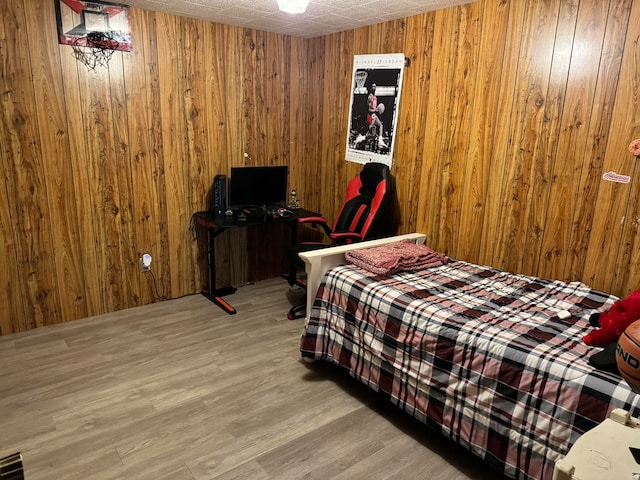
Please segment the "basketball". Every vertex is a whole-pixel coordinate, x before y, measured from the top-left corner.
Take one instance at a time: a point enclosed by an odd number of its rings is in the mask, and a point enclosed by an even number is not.
[[[385,107],[383,103],[379,103],[376,108],[377,113],[379,114],[383,114],[385,110]]]
[[[617,344],[615,357],[618,369],[622,377],[630,386],[634,392],[640,393],[640,320],[637,320],[627,327],[619,339]]]

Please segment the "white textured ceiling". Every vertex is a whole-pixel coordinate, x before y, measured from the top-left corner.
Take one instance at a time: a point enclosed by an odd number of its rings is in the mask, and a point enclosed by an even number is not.
[[[405,17],[462,4],[470,3],[474,0],[311,0],[305,13],[296,15],[280,12],[276,0],[131,0],[121,2],[133,7],[201,19],[213,22],[239,26],[302,37],[316,37]]]

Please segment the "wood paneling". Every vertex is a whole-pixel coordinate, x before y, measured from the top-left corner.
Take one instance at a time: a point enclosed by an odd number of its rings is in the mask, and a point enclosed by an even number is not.
[[[21,309],[16,306],[11,313],[18,313],[22,308],[25,316],[21,318],[11,318],[11,331],[27,326],[31,328],[61,321],[60,289],[56,282],[56,271],[53,254],[53,246],[47,187],[42,150],[48,143],[43,144],[38,131],[38,121],[34,90],[42,87],[40,72],[34,74],[30,67],[30,55],[28,38],[23,32],[28,31],[26,17],[36,13],[25,8],[21,0],[11,0],[0,5],[3,47],[0,51],[0,61],[3,71],[0,81],[0,90],[2,97],[2,162],[4,186],[7,192],[9,218],[3,219],[2,224],[9,226],[13,238],[5,243],[12,248],[6,252],[13,256],[8,262],[10,271],[14,269],[13,261],[17,262],[17,278],[8,279],[9,300],[23,304]],[[49,118],[42,118],[43,123]]]
[[[0,281],[6,296],[0,311],[0,335],[157,301],[153,278],[140,274],[138,260],[143,252],[151,253],[159,296],[172,298],[200,291],[206,285],[204,248],[190,219],[194,212],[206,208],[206,194],[216,173],[228,174],[231,166],[290,163],[292,136],[303,130],[289,122],[290,91],[300,92],[304,66],[297,66],[293,90],[291,72],[292,43],[300,56],[305,56],[308,42],[279,35],[130,8],[134,47],[132,53],[116,52],[107,67],[91,72],[73,59],[70,47],[58,45],[54,1],[12,0],[0,6],[1,117],[2,173],[0,236],[5,252]],[[218,242],[219,283],[236,285],[278,274],[282,268],[283,257],[264,255],[270,244],[281,245],[287,238],[287,232],[256,232],[250,240],[244,230],[223,235]],[[247,256],[247,243],[257,261]],[[299,119],[302,106],[295,102]],[[295,179],[301,181],[300,168]]]
[[[453,257],[544,277],[583,281],[621,296],[640,287],[638,271],[638,185],[636,159],[626,151],[630,141],[640,136],[638,77],[638,21],[640,10],[637,1],[541,0],[514,2],[489,0],[408,18],[403,53],[413,60],[405,74],[393,171],[398,179],[399,198],[403,211],[402,232],[421,231],[427,234],[430,244]],[[324,85],[339,85],[343,78],[334,58],[344,41],[353,38],[354,48],[342,54],[392,53],[398,46],[381,40],[384,28],[379,25],[325,37]],[[631,176],[631,184],[615,184],[601,180],[607,170]],[[323,160],[330,162],[341,154],[324,142]],[[344,93],[326,94],[325,104],[334,105]],[[325,126],[324,137],[331,132]]]
[[[466,170],[463,187],[463,196],[460,215],[460,224],[465,225],[468,238],[476,240],[458,242],[458,255],[471,261],[479,262],[485,219],[492,218],[491,211],[486,207],[489,201],[490,179],[496,178],[495,172],[496,164],[493,156],[494,142],[500,131],[497,120],[499,108],[507,104],[501,96],[501,77],[503,73],[503,61],[506,48],[507,29],[509,16],[509,2],[488,2],[483,4],[482,21],[482,35],[478,43],[478,59],[476,68],[472,69],[475,73],[476,88],[472,101],[473,102]]]
[[[63,90],[63,78],[59,66],[59,52],[56,44],[47,40],[56,34],[56,25],[51,23],[42,24],[41,17],[51,17],[54,7],[53,2],[39,2],[33,10],[26,10],[27,30],[34,33],[29,38],[29,46],[31,69],[33,74],[34,96],[38,128],[38,134],[41,144],[42,171],[47,193],[47,203],[43,206],[44,214],[49,216],[51,231],[51,252],[55,267],[55,283],[62,286],[59,296],[61,304],[60,319],[70,318],[81,318],[87,315],[86,292],[81,263],[76,260],[81,258],[82,247],[79,236],[79,220],[75,202],[68,201],[75,196],[73,166],[68,160],[70,156],[70,145],[63,97],[57,93]]]
[[[630,141],[640,136],[639,0],[487,0],[312,39],[304,39],[135,9],[130,10],[134,52],[116,52],[108,67],[89,72],[72,57],[70,47],[57,44],[53,1],[10,0],[0,3],[0,157],[2,172],[0,194],[0,244],[5,252],[0,270],[0,287],[5,293],[0,312],[0,335],[157,301],[152,278],[139,273],[138,257],[151,252],[160,296],[173,298],[198,291],[206,284],[203,232],[191,223],[192,213],[206,207],[206,194],[216,173],[228,174],[232,166],[289,164],[291,183],[305,207],[323,212],[331,221],[338,212],[345,184],[361,167],[344,161],[353,55],[402,52],[412,60],[404,75],[393,166],[402,214],[400,232],[423,231],[432,246],[453,257],[549,278],[581,281],[622,296],[640,286],[640,189],[637,160],[626,151]],[[218,284],[237,284],[278,275],[286,259],[275,252],[288,236],[286,229],[238,229],[217,238]],[[631,176],[630,184],[617,184],[601,180],[608,170]]]
[[[590,115],[590,121],[588,126],[587,141],[582,162],[573,162],[580,176],[579,184],[575,193],[577,199],[573,215],[572,227],[568,247],[571,251],[565,260],[564,275],[569,278],[588,278],[583,276],[585,269],[587,253],[595,251],[589,234],[585,234],[585,226],[593,225],[597,204],[597,197],[603,172],[603,158],[607,148],[614,103],[619,82],[618,78],[629,17],[629,7],[631,2],[627,0],[617,0],[609,2],[604,37],[600,48],[590,42],[594,39],[590,36],[584,38],[581,44],[587,51],[586,55],[589,60],[587,65],[588,79],[596,83],[594,96],[585,101]],[[626,290],[617,285],[614,290],[623,294]],[[593,70],[597,62],[597,75]],[[619,248],[612,243],[610,248]],[[624,138],[616,141],[622,143]],[[625,156],[625,151],[620,156]]]
[[[592,225],[591,240],[587,253],[585,269],[583,275],[584,279],[598,288],[620,290],[630,290],[638,288],[638,263],[633,263],[633,259],[638,260],[638,253],[633,251],[638,245],[638,185],[637,160],[628,154],[624,148],[635,138],[640,137],[640,111],[638,107],[640,100],[640,69],[638,44],[640,40],[640,26],[637,20],[640,16],[640,2],[636,1],[632,3],[622,51],[618,82],[609,131],[607,147],[602,158],[602,172],[616,172],[632,176],[633,180],[631,184],[622,184],[602,181],[598,192]],[[626,24],[616,22],[612,27],[622,27]],[[634,280],[632,285],[627,284],[626,279]]]

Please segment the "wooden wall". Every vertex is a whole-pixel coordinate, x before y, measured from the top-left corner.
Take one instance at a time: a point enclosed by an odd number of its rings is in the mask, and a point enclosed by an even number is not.
[[[398,181],[399,199],[404,216],[401,230],[426,232],[429,245],[456,258],[547,278],[581,281],[621,296],[640,287],[640,162],[627,151],[629,143],[640,136],[640,0],[486,0],[325,37],[314,41],[322,82],[322,161],[327,167],[321,177],[323,183],[341,185],[355,169],[343,163],[352,55],[357,54],[402,52],[412,60],[404,75],[393,172]],[[612,171],[632,177],[629,185],[602,181],[602,174]],[[337,199],[331,194],[321,195],[321,211],[335,211]],[[307,178],[306,189],[316,180]]]
[[[58,44],[54,0],[3,0],[0,5],[0,131],[2,178],[0,193],[0,244],[2,251],[0,286],[4,294],[0,307],[0,335],[156,301],[152,277],[140,273],[139,258],[144,251],[152,254],[159,296],[170,298],[199,292],[203,284],[203,246],[191,221],[192,213],[205,208],[207,191],[216,173],[229,173],[230,166],[289,164],[292,139],[297,138],[301,106],[289,98],[305,87],[304,63],[292,63],[290,58],[304,59],[304,40],[136,9],[129,10],[135,50],[131,53],[115,52],[108,67],[91,72],[73,58],[71,47]],[[246,265],[247,249],[236,246],[266,233],[259,230],[252,232],[237,231],[219,238],[219,282],[243,283],[247,278]],[[270,258],[259,251],[263,242],[255,240],[249,252],[259,259],[251,280],[273,276]],[[300,170],[292,167],[292,184],[299,178]]]
[[[546,277],[581,281],[622,296],[640,286],[640,187],[635,159],[626,151],[629,143],[640,136],[640,0],[488,0],[314,39],[303,39],[134,9],[130,9],[134,52],[114,54],[108,68],[90,72],[74,60],[69,46],[58,45],[53,0],[4,0],[0,4],[0,246],[5,253],[0,261],[0,335],[156,301],[150,276],[139,273],[138,259],[142,252],[151,252],[160,295],[171,298],[200,291],[203,275],[202,246],[191,223],[192,213],[205,207],[205,195],[214,175],[238,165],[288,164],[303,205],[334,217],[347,181],[360,167],[344,161],[353,54],[402,52],[413,61],[405,73],[393,168],[403,213],[401,232],[425,231],[432,246],[458,258]],[[239,283],[277,275],[280,261],[271,259],[262,230],[220,236],[221,282]],[[631,176],[630,184],[616,184],[600,179],[609,170]],[[280,241],[287,232],[275,232]]]

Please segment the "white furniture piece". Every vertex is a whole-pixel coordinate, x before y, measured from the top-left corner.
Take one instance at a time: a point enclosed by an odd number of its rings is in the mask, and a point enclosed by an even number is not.
[[[627,411],[620,409],[614,409],[609,418],[593,429],[587,432],[578,439],[564,458],[556,462],[552,480],[640,480],[640,465],[635,460],[629,448],[640,448],[640,420],[632,417]]]
[[[404,240],[409,240],[418,244],[424,244],[426,240],[426,235],[419,233],[410,233],[391,237],[366,241],[345,245],[331,247],[305,252],[301,252],[299,255],[305,263],[305,270],[307,278],[307,290],[306,317],[309,317],[317,290],[326,271],[335,266],[345,264],[346,262],[344,255],[347,251],[375,247]]]

